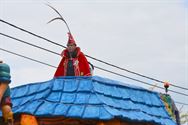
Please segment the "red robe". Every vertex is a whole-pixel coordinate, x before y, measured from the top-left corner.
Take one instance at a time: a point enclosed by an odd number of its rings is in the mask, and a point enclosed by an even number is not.
[[[89,65],[87,60],[83,53],[81,52],[79,47],[75,48],[77,49],[77,56],[74,58],[72,58],[73,62],[73,64],[75,76],[91,76]],[[61,56],[62,54],[62,59],[54,75],[54,77],[65,76],[66,76],[67,70],[67,65],[69,60],[68,55],[68,50],[66,49],[62,52]]]

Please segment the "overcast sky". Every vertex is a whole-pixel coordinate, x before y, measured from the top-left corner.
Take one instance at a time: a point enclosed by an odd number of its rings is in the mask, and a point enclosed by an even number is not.
[[[60,12],[67,22],[78,45],[84,53],[91,56],[138,73],[164,81],[169,81],[170,83],[188,88],[188,6],[188,2],[184,0],[95,0],[47,0],[0,0],[0,19],[7,21],[65,46],[67,42],[67,29],[64,23],[60,21],[56,21],[47,25],[48,21],[57,16],[57,14],[44,3],[49,3]],[[46,81],[52,79],[55,69],[26,59],[9,54],[0,50],[0,59],[2,59],[11,66],[12,82],[10,87],[13,87],[30,83]],[[0,48],[6,49],[50,64],[56,66],[58,66],[61,57],[7,38],[3,36],[0,36]],[[0,32],[4,33],[51,50],[61,54],[62,48],[18,30],[0,22]],[[140,83],[96,69],[95,68],[94,75],[100,76],[124,82],[133,85],[140,86],[145,88],[149,88],[151,87]],[[88,58],[88,60],[97,66],[108,69],[121,74],[148,82],[152,84],[156,84],[156,82],[136,76],[100,63]],[[188,103],[188,97],[172,93],[170,93],[176,102],[177,101]],[[171,87],[173,90],[188,94],[188,91],[182,90],[177,88]],[[188,106],[184,106],[183,110],[188,112]],[[156,88],[155,91],[164,92],[164,91]],[[158,86],[163,86],[159,82]],[[177,104],[179,108],[182,105]]]

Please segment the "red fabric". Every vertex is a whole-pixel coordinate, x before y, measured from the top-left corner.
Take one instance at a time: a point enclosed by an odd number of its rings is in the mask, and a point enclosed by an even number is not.
[[[83,53],[81,52],[79,47],[75,48],[77,49],[77,56],[76,58],[72,58],[74,66],[75,77],[76,76],[91,76],[89,65],[87,60]],[[68,50],[66,49],[61,53],[63,54],[61,54],[63,58],[62,59],[54,75],[54,77],[65,76],[66,76],[67,71],[67,67],[68,61],[69,59],[67,55],[68,55]]]
[[[11,99],[8,95],[7,97],[3,97],[1,101],[0,106],[1,107],[5,105],[10,105],[8,106],[12,107]]]
[[[76,43],[71,33],[69,31],[68,33],[68,37],[69,37],[67,45],[70,44],[75,44],[76,46]]]

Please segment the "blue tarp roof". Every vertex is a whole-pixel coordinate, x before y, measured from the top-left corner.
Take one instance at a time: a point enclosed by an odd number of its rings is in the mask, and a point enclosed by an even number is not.
[[[170,117],[167,112],[160,98],[158,93],[154,92],[138,87],[133,86],[116,81],[96,76],[91,77],[61,77],[45,82],[34,83],[16,87],[11,90],[11,95],[13,106],[13,112],[16,114],[23,113],[27,113],[32,114],[36,116],[48,116],[46,117],[55,116],[60,116],[78,118],[84,119],[88,119],[109,120],[115,118],[131,121],[150,122],[155,124],[164,125],[176,125],[174,121]]]

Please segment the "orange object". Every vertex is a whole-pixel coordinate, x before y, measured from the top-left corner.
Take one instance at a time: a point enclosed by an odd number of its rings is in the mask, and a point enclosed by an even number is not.
[[[169,82],[164,82],[164,87],[167,88],[171,85],[170,84]]]
[[[21,125],[38,125],[38,123],[35,116],[26,114],[22,114],[21,117],[21,122],[20,120]]]
[[[168,82],[164,82],[164,85],[166,94],[167,94],[169,86],[170,86],[170,83]]]
[[[121,122],[119,120],[115,119],[108,121],[101,121],[96,124],[98,125],[121,125]]]

